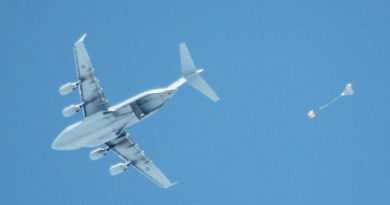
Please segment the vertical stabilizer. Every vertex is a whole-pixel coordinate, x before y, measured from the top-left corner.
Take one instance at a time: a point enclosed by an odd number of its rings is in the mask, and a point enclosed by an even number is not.
[[[218,101],[220,99],[218,96],[200,75],[200,73],[204,70],[202,69],[197,69],[192,59],[187,47],[185,43],[181,43],[179,46],[180,51],[181,69],[182,75],[190,85],[203,94],[209,98],[214,101]]]
[[[182,43],[179,45],[180,53],[181,68],[182,76],[184,76],[191,75],[191,74],[196,72],[196,68],[191,57],[191,56],[185,43]]]

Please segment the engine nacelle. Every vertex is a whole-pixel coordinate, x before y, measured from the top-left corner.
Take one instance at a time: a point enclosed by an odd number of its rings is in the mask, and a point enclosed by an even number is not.
[[[130,163],[128,162],[126,163],[119,163],[114,165],[110,167],[110,171],[109,169],[111,175],[113,176],[117,175],[121,173],[128,168],[128,167]]]
[[[83,104],[77,104],[79,105],[72,104],[74,105],[71,105],[63,109],[63,116],[66,117],[70,117],[72,116],[81,109],[82,105]]]
[[[65,84],[60,87],[59,90],[60,95],[64,96],[69,94],[75,90],[76,90],[76,89],[79,84],[79,82],[69,82]]]
[[[108,150],[107,148],[98,148],[96,149],[91,151],[89,155],[90,159],[93,160],[97,160],[101,158],[107,154]]]

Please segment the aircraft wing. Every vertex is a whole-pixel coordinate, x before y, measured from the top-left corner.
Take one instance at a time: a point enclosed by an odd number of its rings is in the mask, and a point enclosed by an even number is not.
[[[76,66],[78,77],[80,83],[79,90],[83,104],[84,116],[86,117],[92,115],[97,112],[108,109],[108,104],[102,88],[99,83],[99,81],[96,76],[95,71],[90,60],[88,53],[84,45],[84,40],[87,34],[84,34],[74,45],[74,51]]]
[[[127,133],[121,133],[123,134],[119,137],[106,143],[106,144],[124,160],[129,163],[149,179],[162,188],[167,188],[174,185],[164,174],[152,161],[149,157],[147,157],[142,149],[131,139]]]

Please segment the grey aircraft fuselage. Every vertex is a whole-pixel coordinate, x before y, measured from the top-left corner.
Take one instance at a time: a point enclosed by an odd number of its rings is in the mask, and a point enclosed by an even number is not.
[[[121,131],[126,128],[139,122],[157,111],[176,93],[177,89],[183,85],[187,81],[185,78],[181,78],[166,88],[150,90],[137,95],[107,109],[109,110],[99,112],[87,117],[83,120],[75,123],[65,128],[55,140],[52,145],[52,148],[58,150],[72,150],[84,147],[93,147],[98,146],[116,138]]]

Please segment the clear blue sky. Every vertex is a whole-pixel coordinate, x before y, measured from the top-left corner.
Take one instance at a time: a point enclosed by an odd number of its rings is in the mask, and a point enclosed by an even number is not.
[[[389,90],[390,64],[390,2],[385,0],[371,1],[329,0],[265,1],[138,1],[32,1],[2,0],[0,4],[0,111],[3,115],[0,119],[0,204],[159,204],[180,205],[219,204],[232,205],[243,204],[349,205],[390,204],[390,94]],[[181,183],[167,190],[161,190],[132,168],[115,178],[109,175],[108,168],[120,160],[112,153],[98,161],[89,161],[89,148],[70,152],[51,150],[50,145],[57,135],[68,125],[82,119],[81,115],[68,119],[63,118],[61,112],[64,106],[79,102],[78,94],[62,97],[57,93],[59,85],[76,79],[72,49],[74,41],[87,32],[86,44],[99,78],[111,105],[117,103],[145,90],[167,85],[180,76],[179,66],[178,43],[186,41],[197,65],[206,69],[203,75],[221,97],[221,101],[215,104],[189,87],[184,87],[159,113],[127,130],[169,178]],[[306,112],[323,104],[337,96],[347,82],[355,84],[356,95],[339,101],[320,114],[315,120],[308,120]]]

